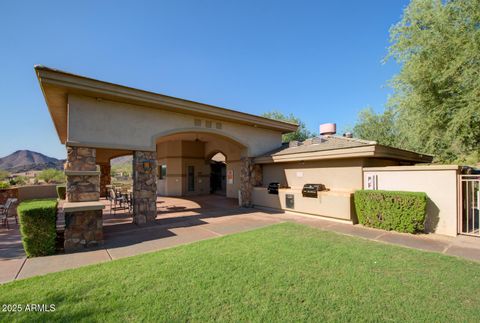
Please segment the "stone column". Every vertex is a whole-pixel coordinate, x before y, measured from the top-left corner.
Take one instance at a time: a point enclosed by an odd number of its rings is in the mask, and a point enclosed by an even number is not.
[[[67,201],[64,205],[65,220],[64,247],[66,252],[82,249],[86,247],[95,246],[103,241],[103,227],[102,210],[104,206],[99,200],[99,194],[100,182],[99,173],[96,169],[96,150],[93,148],[75,147],[67,147],[67,161],[65,165],[65,173],[67,177]]]
[[[140,151],[134,151],[133,158],[133,222],[139,225],[151,222],[154,222],[157,214],[156,205],[157,192],[156,179],[157,165],[156,152]]]
[[[111,166],[109,162],[107,163],[99,163],[100,169],[100,197],[105,197],[107,196],[106,191],[106,186],[111,184]]]
[[[99,201],[99,173],[96,169],[96,150],[92,148],[72,147],[67,147],[67,161],[65,165],[65,173],[67,176],[67,202],[74,202]]]
[[[253,178],[253,168],[254,166],[252,158],[248,157],[243,157],[245,158],[241,158],[242,165],[241,166],[240,183],[241,205],[243,207],[252,207],[252,196],[253,184],[252,186]]]
[[[252,185],[255,187],[261,187],[263,184],[263,170],[262,165],[258,164],[254,164],[253,166]]]

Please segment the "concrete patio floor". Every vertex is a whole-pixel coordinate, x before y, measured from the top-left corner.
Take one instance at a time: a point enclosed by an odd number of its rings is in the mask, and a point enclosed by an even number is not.
[[[158,214],[155,224],[140,227],[131,223],[131,218],[126,210],[118,210],[115,215],[110,213],[109,203],[105,201],[107,206],[104,212],[104,244],[97,248],[81,252],[26,259],[17,226],[11,222],[11,230],[0,229],[0,283],[64,270],[159,250],[179,245],[250,230],[288,221],[303,224],[323,230],[411,248],[442,253],[472,260],[480,261],[480,238],[461,236],[455,238],[436,235],[414,235],[383,231],[317,217],[273,210],[237,208],[235,199],[229,199],[219,196],[204,196],[188,198],[159,198],[157,202]]]

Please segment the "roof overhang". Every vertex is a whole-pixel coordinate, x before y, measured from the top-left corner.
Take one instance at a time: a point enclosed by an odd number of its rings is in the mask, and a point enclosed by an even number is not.
[[[35,71],[58,135],[63,144],[67,139],[67,107],[69,94],[81,95],[113,101],[143,106],[196,116],[231,122],[268,129],[284,133],[294,132],[299,128],[296,124],[275,120],[233,110],[182,99],[137,89],[73,74],[39,65],[35,65]]]
[[[320,151],[297,153],[278,155],[273,154],[269,156],[263,156],[255,158],[255,163],[261,164],[280,163],[306,161],[340,159],[351,158],[379,158],[418,163],[430,163],[433,158],[432,156],[420,154],[414,152],[376,144],[375,144],[356,147],[332,149]]]

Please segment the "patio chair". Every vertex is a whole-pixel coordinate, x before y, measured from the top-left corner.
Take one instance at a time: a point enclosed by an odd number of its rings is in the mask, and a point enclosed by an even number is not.
[[[128,193],[128,200],[129,212],[132,213],[133,211],[133,193],[134,192],[130,191]]]
[[[3,224],[8,230],[9,228],[8,218],[13,209],[18,201],[16,198],[8,198],[5,204],[5,205],[0,206],[0,218]],[[18,224],[18,221],[17,214],[15,211],[14,215],[16,223]]]
[[[109,190],[109,195],[108,199],[110,200],[110,215],[113,209],[113,213],[115,216],[117,208],[118,209],[128,209],[128,201],[126,197],[120,194],[117,194],[117,193],[113,188]]]

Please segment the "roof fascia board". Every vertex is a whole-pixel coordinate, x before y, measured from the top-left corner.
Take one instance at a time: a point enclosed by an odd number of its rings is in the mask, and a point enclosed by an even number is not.
[[[299,126],[295,124],[273,120],[266,118],[245,113],[205,104],[172,97],[114,84],[74,75],[63,72],[59,72],[48,69],[37,68],[37,75],[41,85],[46,84],[64,89],[67,93],[76,93],[96,97],[100,97],[104,96],[108,99],[116,101],[128,101],[135,104],[164,109],[169,108],[177,112],[190,114],[199,115],[261,127],[287,133],[296,131]],[[46,98],[46,92],[42,89]]]
[[[274,156],[276,155],[255,158],[255,163],[263,164],[268,163],[296,162],[301,161],[323,160],[330,159],[355,158],[360,157],[374,157],[374,145],[368,146],[349,148],[335,149],[322,151],[299,153]]]
[[[376,145],[375,150],[375,157],[383,157],[392,158],[409,161],[415,161],[419,162],[428,163],[432,161],[433,157],[429,155],[418,154],[414,152],[386,146],[380,145]]]

